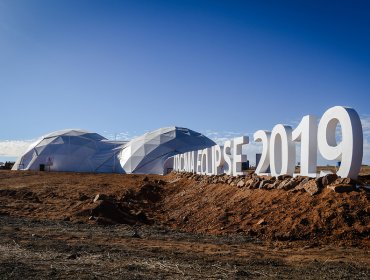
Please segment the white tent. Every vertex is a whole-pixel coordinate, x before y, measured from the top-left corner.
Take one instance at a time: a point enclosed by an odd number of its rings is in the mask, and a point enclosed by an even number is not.
[[[215,142],[203,135],[199,133],[186,128],[176,127],[166,127],[145,134],[132,140],[125,145],[120,155],[120,161],[122,166],[126,173],[160,174],[166,173],[167,170],[164,170],[164,164],[167,158],[179,153],[183,153],[188,151],[202,149],[215,145]]]
[[[111,173],[143,173],[162,174],[167,172],[168,166],[165,166],[165,160],[176,154],[194,150],[203,149],[215,145],[213,141],[199,133],[185,128],[176,127],[160,128],[155,131],[147,133],[128,142],[120,141],[109,141],[99,134],[77,129],[64,130],[51,133],[42,137],[34,143],[30,145],[29,149],[18,159],[12,170],[39,170],[43,169],[53,171],[61,171]]]
[[[27,151],[18,159],[13,168],[13,170],[21,169],[26,170],[38,170],[44,167],[46,170],[59,171],[90,172],[117,172],[121,173],[124,171],[118,161],[117,156],[121,150],[122,146],[126,142],[117,142],[109,141],[99,134],[77,129],[70,129],[51,133],[42,137],[31,145]]]

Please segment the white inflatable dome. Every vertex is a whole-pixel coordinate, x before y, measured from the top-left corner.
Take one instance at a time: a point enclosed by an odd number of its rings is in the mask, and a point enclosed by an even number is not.
[[[178,127],[166,127],[145,134],[132,140],[125,145],[120,155],[120,161],[122,166],[126,173],[159,174],[167,173],[165,162],[168,158],[176,154],[194,150],[202,149],[210,147],[216,144],[215,142],[203,135],[190,129]]]
[[[34,143],[30,145],[29,149],[18,159],[13,168],[16,170],[42,170],[84,172],[123,172],[122,168],[119,163],[117,156],[121,150],[122,145],[126,142],[115,142],[109,141],[101,135],[78,129],[69,129],[51,133],[43,136]]]

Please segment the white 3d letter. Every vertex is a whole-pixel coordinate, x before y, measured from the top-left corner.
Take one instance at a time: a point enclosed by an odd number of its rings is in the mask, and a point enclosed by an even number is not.
[[[260,160],[258,166],[257,166],[255,171],[257,175],[267,175],[267,173],[266,173],[270,163],[270,152],[269,154],[270,146],[270,139],[271,133],[270,131],[258,130],[258,131],[254,133],[253,137],[255,142],[261,142],[262,140],[262,152]]]
[[[230,175],[231,175],[232,171],[231,158],[231,151],[232,141],[228,140],[229,141],[225,141],[223,149],[223,155],[225,162],[227,166],[227,168],[226,169],[224,164],[224,170],[225,174]]]
[[[272,176],[277,176],[283,174],[293,175],[295,167],[295,145],[292,140],[292,127],[280,124],[277,124],[273,129],[271,133],[270,146],[270,167]]]
[[[202,150],[201,165],[201,174],[203,175],[207,175],[208,167],[208,155],[207,148],[206,148]]]
[[[175,155],[174,158],[174,162],[173,169],[174,171],[178,171],[178,155]]]
[[[180,171],[183,172],[184,170],[185,163],[185,159],[184,154],[181,154],[180,157]]]
[[[213,151],[213,162],[214,166],[213,169],[215,174],[217,175],[222,174],[223,171],[224,159],[221,147],[218,145],[216,145],[212,147]]]
[[[354,109],[340,106],[336,106],[327,110],[323,115],[319,123],[318,134],[318,147],[321,154],[327,160],[341,160],[341,165],[337,173],[338,176],[356,179],[361,168],[363,153],[363,133],[360,119],[357,113]],[[342,129],[342,142],[338,144],[336,142],[336,129],[338,122]]]
[[[215,174],[213,172],[212,155],[212,147],[208,148],[205,149],[207,156],[206,169],[206,173],[207,175],[211,175]]]
[[[243,175],[242,166],[242,162],[244,162],[247,160],[247,156],[242,154],[242,146],[249,143],[249,137],[245,136],[241,136],[233,139],[233,176],[242,175]]]
[[[192,173],[196,172],[196,168],[197,156],[197,151],[191,151],[190,154],[191,154],[190,159],[190,172],[194,172]]]
[[[199,150],[197,151],[196,164],[196,172],[197,174],[201,174],[202,170],[202,158],[203,150]]]
[[[308,115],[303,117],[299,125],[293,130],[292,135],[292,140],[296,142],[301,142],[300,175],[303,176],[316,177],[317,157],[317,118],[312,115]]]
[[[183,154],[184,158],[184,171],[187,172],[188,172],[188,165],[189,161],[188,160],[188,155],[189,155],[187,152]]]

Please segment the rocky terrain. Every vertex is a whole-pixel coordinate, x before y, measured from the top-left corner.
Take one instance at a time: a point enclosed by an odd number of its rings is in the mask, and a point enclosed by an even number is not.
[[[26,278],[32,279],[69,278],[73,275],[79,278],[176,279],[181,278],[230,279],[259,278],[263,279],[290,278],[368,279],[370,275],[369,242],[370,230],[369,177],[366,172],[356,181],[331,175],[315,179],[285,176],[273,177],[260,177],[253,174],[237,177],[221,176],[203,176],[187,173],[172,173],[166,176],[148,175],[94,174],[0,171],[0,279],[11,279]]]

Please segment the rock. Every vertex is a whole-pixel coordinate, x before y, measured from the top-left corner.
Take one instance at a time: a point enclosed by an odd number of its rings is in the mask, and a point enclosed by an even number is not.
[[[237,183],[237,187],[240,188],[244,187],[245,185],[245,184],[244,180],[241,180]]]
[[[322,177],[318,177],[320,178],[316,178],[315,181],[318,187],[320,188],[324,187],[322,185]]]
[[[275,187],[278,189],[283,189],[286,184],[290,181],[290,178],[286,178],[288,179],[284,179],[283,181],[279,181],[280,183]]]
[[[262,189],[263,188],[265,184],[265,180],[263,180],[259,182],[258,187],[260,189]]]
[[[267,184],[263,187],[269,190],[276,188],[274,187],[274,183],[269,183]]]
[[[307,183],[311,180],[314,180],[311,178],[307,178],[309,177],[306,178],[301,182],[293,189],[291,191],[295,192],[302,191],[304,192],[305,191],[304,186]]]
[[[286,174],[284,175],[280,175],[276,178],[279,180],[283,180],[292,178],[292,176]]]
[[[254,182],[254,180],[252,179],[248,179],[245,183],[245,187],[250,187]]]
[[[272,180],[273,177],[268,175],[263,175],[259,177],[263,180]]]
[[[336,185],[330,185],[326,187],[338,193],[350,192],[355,190],[357,188],[354,185],[350,184],[340,184]]]
[[[310,180],[310,181],[304,184],[303,187],[305,190],[307,192],[312,196],[320,192],[320,187],[317,181],[318,180]]]
[[[161,180],[154,180],[154,184],[160,185],[164,185],[167,183],[165,181]]]
[[[350,178],[339,178],[335,180],[333,184],[332,182],[332,185],[349,184],[352,185],[356,185],[356,181]]]
[[[298,175],[299,176],[294,177],[295,180],[299,183],[300,183],[305,180],[308,179],[310,179],[310,177]]]
[[[264,219],[260,219],[257,223],[257,225],[264,225],[268,223],[264,220]]]
[[[257,179],[258,180],[253,180],[255,181],[251,184],[250,188],[252,189],[255,189],[259,187],[260,183],[261,182]]]
[[[336,174],[329,174],[325,175],[325,176],[321,178],[321,183],[323,187],[325,187],[333,183],[338,177]]]
[[[278,189],[282,189],[287,191],[292,189],[299,184],[299,180],[298,182],[295,178],[289,178],[282,181],[277,180],[275,183],[276,188]]]
[[[107,200],[98,200],[94,206],[94,208],[90,209],[90,216],[94,216],[96,218],[96,222],[104,224],[114,224],[118,223],[123,224],[135,224],[137,221],[137,217],[124,209],[120,209],[116,204]]]
[[[273,189],[277,189],[282,182],[283,181],[277,180],[272,184],[271,188]]]
[[[158,201],[160,199],[160,195],[162,188],[161,186],[153,184],[147,183],[142,185],[137,195],[138,198],[144,200],[148,200],[154,202]]]
[[[294,178],[291,178],[287,183],[286,182],[282,188],[282,189],[286,190],[290,190],[296,187],[299,183],[299,182],[294,179]]]
[[[99,200],[106,200],[107,196],[103,194],[97,194],[94,199],[93,202],[95,203]]]
[[[269,180],[262,180],[259,184],[258,188],[260,189],[265,188],[266,185],[272,182]]]

